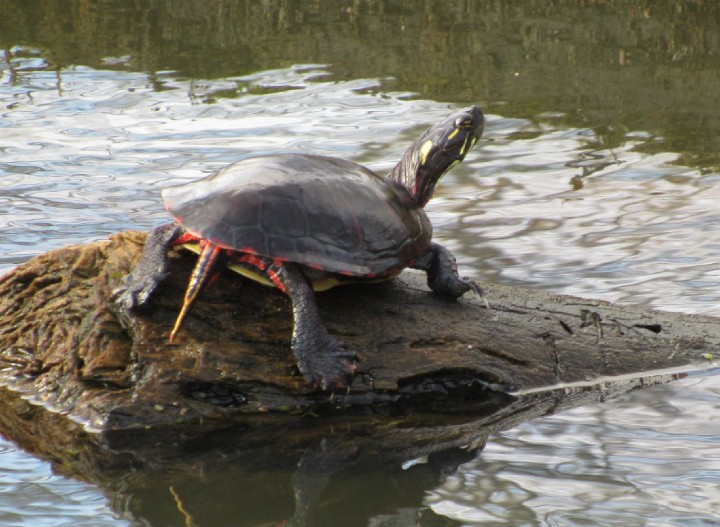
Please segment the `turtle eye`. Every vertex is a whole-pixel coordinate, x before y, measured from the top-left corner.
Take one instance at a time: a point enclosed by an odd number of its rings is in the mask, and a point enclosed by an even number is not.
[[[473,121],[472,117],[468,116],[462,116],[456,120],[455,124],[457,128],[463,130],[467,130],[472,129],[473,125]]]

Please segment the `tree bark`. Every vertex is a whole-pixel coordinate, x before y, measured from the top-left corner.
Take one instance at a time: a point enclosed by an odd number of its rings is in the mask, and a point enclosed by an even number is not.
[[[622,375],[638,379],[657,369],[709,366],[720,343],[720,326],[717,318],[664,312],[513,287],[483,284],[491,309],[487,310],[481,300],[467,295],[455,303],[430,294],[423,274],[407,270],[390,283],[343,286],[317,295],[320,312],[330,333],[342,339],[361,358],[357,374],[348,390],[334,393],[313,391],[297,373],[290,345],[292,322],[289,302],[279,291],[249,282],[228,271],[200,297],[173,345],[167,342],[196,256],[171,250],[170,274],[142,312],[123,312],[112,302],[112,293],[140,256],[146,234],[126,231],[104,241],[52,251],[35,258],[0,278],[0,383],[30,401],[60,413],[94,431],[120,430],[272,413],[351,412],[359,408],[433,409],[446,412],[467,411],[487,400],[488,391],[519,392],[557,388],[561,383],[600,384],[607,377]]]

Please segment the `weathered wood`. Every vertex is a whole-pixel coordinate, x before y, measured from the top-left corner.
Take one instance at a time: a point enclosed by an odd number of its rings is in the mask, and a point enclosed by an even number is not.
[[[201,296],[174,345],[167,342],[195,256],[173,253],[170,273],[144,313],[123,313],[112,301],[112,292],[139,257],[146,234],[127,231],[101,242],[64,248],[36,257],[0,279],[0,383],[32,401],[62,413],[92,430],[114,430],[255,414],[336,411],[363,405],[457,409],[485,400],[488,386],[498,390],[525,390],[600,379],[606,376],[632,374],[638,377],[653,369],[706,364],[720,343],[720,326],[716,318],[663,312],[503,286],[483,284],[492,307],[488,312],[478,298],[465,298],[453,303],[430,294],[422,274],[408,271],[389,283],[345,286],[318,295],[319,308],[330,332],[342,338],[361,357],[358,374],[347,392],[331,394],[312,391],[295,372],[295,360],[290,350],[291,316],[289,302],[279,292],[228,274]]]

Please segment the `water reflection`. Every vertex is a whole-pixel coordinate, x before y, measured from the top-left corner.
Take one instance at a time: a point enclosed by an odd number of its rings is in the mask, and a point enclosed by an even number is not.
[[[708,420],[707,412],[717,408],[720,400],[720,377],[692,377],[673,387],[663,386],[635,393],[609,405],[582,407],[490,437],[482,456],[462,466],[440,486],[429,494],[425,501],[437,513],[477,526],[588,525],[664,525],[682,527],[692,524],[715,525],[720,521],[720,456],[718,452],[720,425]]]
[[[671,0],[657,0],[647,5],[612,2],[571,3],[555,0],[506,4],[499,2],[447,2],[426,0],[411,8],[393,0],[343,1],[330,0],[266,2],[250,0],[185,0],[180,8],[174,0],[158,0],[151,3],[122,3],[100,0],[79,4],[75,9],[36,0],[1,0],[0,45],[4,50],[25,42],[47,51],[47,85],[56,84],[55,72],[78,64],[100,69],[153,72],[152,77],[170,71],[185,79],[226,79],[263,70],[284,69],[293,64],[333,64],[332,73],[336,79],[383,78],[385,92],[419,93],[434,100],[483,103],[491,112],[528,119],[549,119],[572,128],[593,128],[610,149],[622,145],[626,131],[640,130],[657,135],[655,142],[644,144],[643,151],[654,153],[671,151],[680,153],[684,164],[700,168],[718,165],[720,121],[716,110],[720,47],[719,5],[712,2],[678,3]],[[230,81],[215,95],[238,97],[238,88]],[[163,80],[151,84],[165,90]],[[38,59],[29,66],[43,67]]]
[[[0,420],[4,434],[35,455],[51,461],[55,472],[93,483],[105,493],[113,509],[123,518],[154,527],[177,525],[286,525],[290,526],[381,525],[448,525],[446,512],[429,508],[433,500],[423,503],[424,495],[436,488],[451,488],[454,501],[470,495],[477,510],[494,500],[472,492],[472,481],[465,481],[462,489],[452,486],[468,470],[479,473],[484,467],[474,460],[483,449],[490,434],[517,427],[523,421],[614,396],[634,387],[648,386],[685,376],[676,372],[638,380],[610,381],[579,388],[539,391],[517,397],[487,391],[485,398],[452,413],[427,411],[408,415],[393,406],[361,410],[352,415],[310,416],[259,416],[224,422],[225,428],[200,423],[180,429],[117,432],[91,436],[61,416],[44,412],[17,397],[1,393]],[[503,465],[529,466],[536,457],[530,444],[517,445],[512,461]],[[493,493],[501,492],[503,485],[489,476],[482,479],[493,486]],[[48,514],[42,507],[37,514]]]
[[[109,509],[106,497],[97,487],[74,479],[54,474],[50,463],[41,461],[28,455],[0,438],[0,479],[2,486],[0,493],[0,521],[4,527],[39,527],[49,525],[76,525],[82,527],[110,526],[115,527],[129,527],[131,523],[118,518],[117,512]]]

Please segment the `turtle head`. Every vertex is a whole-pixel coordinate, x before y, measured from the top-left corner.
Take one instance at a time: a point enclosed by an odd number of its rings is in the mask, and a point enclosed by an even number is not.
[[[472,106],[454,114],[427,130],[410,146],[397,166],[393,169],[388,178],[404,186],[420,206],[424,206],[432,196],[436,185],[443,174],[462,161],[467,153],[476,143],[482,134],[484,126],[484,117],[480,107]]]

